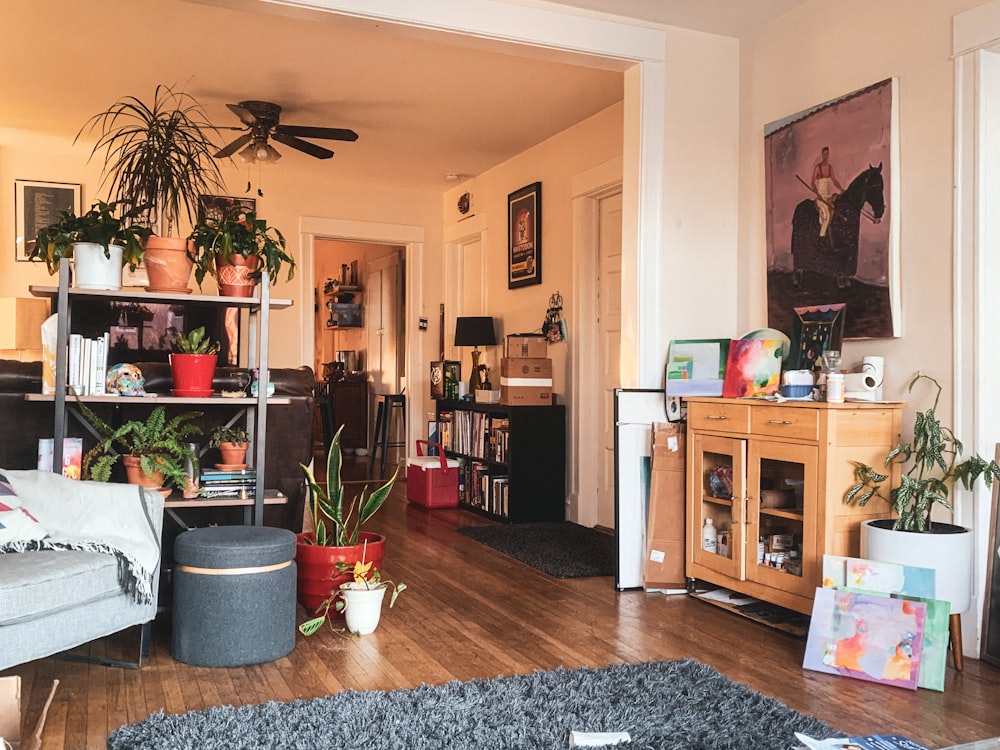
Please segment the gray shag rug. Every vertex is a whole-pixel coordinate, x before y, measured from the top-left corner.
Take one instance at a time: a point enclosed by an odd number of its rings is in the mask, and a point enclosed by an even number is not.
[[[820,720],[799,714],[778,701],[729,680],[714,669],[691,659],[593,669],[558,669],[529,675],[458,682],[387,692],[350,690],[324,698],[238,707],[223,706],[179,715],[152,714],[148,719],[116,729],[108,739],[108,750],[216,750],[220,749],[271,750],[470,750],[515,748],[521,750],[568,748],[569,731],[630,733],[629,750],[741,750],[792,747],[796,730],[818,738],[836,734]]]
[[[556,578],[576,578],[615,575],[615,538],[611,535],[567,521],[487,526],[459,527],[458,532]]]

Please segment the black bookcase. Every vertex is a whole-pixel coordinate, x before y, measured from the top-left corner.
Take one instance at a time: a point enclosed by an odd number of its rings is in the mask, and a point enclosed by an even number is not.
[[[565,519],[565,482],[566,448],[565,406],[508,406],[456,400],[437,400],[436,415],[443,432],[442,439],[448,455],[461,460],[462,480],[460,491],[460,503],[462,507],[506,523],[561,521]]]

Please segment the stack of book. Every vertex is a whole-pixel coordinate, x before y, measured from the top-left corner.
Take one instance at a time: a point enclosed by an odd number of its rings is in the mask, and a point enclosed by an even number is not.
[[[253,497],[256,490],[256,471],[254,467],[234,470],[202,469],[200,477],[202,496],[208,498],[224,497],[228,496],[235,497],[245,496]]]

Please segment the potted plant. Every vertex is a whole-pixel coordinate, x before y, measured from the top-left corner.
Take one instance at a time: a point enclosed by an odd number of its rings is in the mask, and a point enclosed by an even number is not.
[[[167,329],[173,337],[174,352],[170,353],[169,358],[174,387],[172,391],[173,395],[183,397],[208,397],[214,392],[213,381],[220,345],[206,335],[206,328],[202,326],[185,334],[174,328]]]
[[[951,509],[949,494],[958,481],[968,490],[981,478],[988,487],[1000,473],[1000,466],[977,455],[961,460],[963,445],[950,428],[941,425],[935,413],[943,389],[936,379],[918,372],[910,381],[908,391],[912,392],[917,383],[928,381],[937,389],[931,408],[915,415],[912,441],[896,445],[884,458],[885,470],[879,470],[860,462],[854,462],[857,481],[846,493],[845,501],[864,506],[874,497],[880,497],[888,502],[896,518],[868,520],[862,525],[862,556],[870,559],[936,569],[936,598],[949,600],[953,617],[967,610],[971,603],[972,534],[970,529],[948,523],[931,521],[935,505]],[[887,496],[883,494],[883,485],[892,477],[894,468],[898,468],[900,480]]]
[[[398,584],[382,578],[381,572],[370,562],[358,561],[352,566],[346,563],[337,563],[337,569],[342,572],[349,571],[353,579],[340,584],[338,590],[329,596],[317,611],[318,616],[299,625],[300,632],[307,636],[316,632],[328,618],[328,614],[331,607],[344,614],[347,630],[356,635],[366,635],[374,632],[380,620],[381,608],[386,590],[392,589],[389,606],[393,607],[399,594],[407,588],[406,584]]]
[[[239,296],[252,296],[254,287],[261,277],[263,270],[267,270],[271,284],[275,282],[284,264],[288,264],[287,281],[294,277],[295,261],[286,251],[286,241],[281,232],[235,200],[231,200],[217,212],[195,226],[190,236],[196,250],[192,257],[195,265],[195,278],[200,287],[207,274],[217,276],[222,295]]]
[[[181,489],[191,478],[184,472],[185,462],[196,465],[196,458],[187,443],[189,437],[201,434],[201,429],[191,422],[202,416],[201,412],[186,412],[167,420],[164,406],[156,406],[145,420],[130,420],[117,427],[112,427],[82,402],[77,401],[82,413],[99,437],[98,443],[85,454],[82,463],[83,478],[107,482],[119,457],[123,460],[129,482],[146,487],[161,487],[168,479]]]
[[[372,563],[372,569],[378,569],[384,556],[385,536],[362,530],[363,525],[374,516],[388,498],[396,478],[395,474],[383,485],[369,495],[367,484],[357,497],[345,503],[344,497],[345,489],[341,480],[342,454],[340,443],[343,424],[331,442],[327,458],[327,480],[325,488],[318,484],[309,468],[302,465],[309,489],[309,508],[315,530],[298,534],[296,558],[298,580],[297,591],[298,601],[310,613],[317,613],[341,584],[349,581],[352,575],[338,568],[338,563],[347,564],[347,571],[359,561]]]
[[[121,285],[121,272],[124,264],[134,271],[143,257],[143,243],[151,231],[137,224],[138,209],[132,208],[116,218],[115,214],[121,204],[98,201],[83,215],[77,216],[71,211],[59,211],[59,221],[39,229],[30,258],[45,261],[50,274],[57,273],[62,259],[72,257],[74,261],[75,285],[82,288],[118,290]]]
[[[148,225],[155,229],[155,235],[147,239],[145,264],[149,278],[148,291],[186,292],[191,269],[186,238],[172,237],[182,216],[194,225],[200,195],[223,192],[223,181],[213,154],[217,149],[205,132],[216,132],[197,100],[189,94],[158,84],[150,104],[132,96],[123,98],[89,119],[77,134],[77,138],[95,131],[100,134],[90,156],[104,151],[104,161],[101,178],[115,200],[129,200],[146,208]]]
[[[219,425],[213,429],[210,435],[209,447],[218,448],[220,453],[223,466],[246,466],[245,460],[249,444],[249,436],[247,430],[241,427],[225,425]]]

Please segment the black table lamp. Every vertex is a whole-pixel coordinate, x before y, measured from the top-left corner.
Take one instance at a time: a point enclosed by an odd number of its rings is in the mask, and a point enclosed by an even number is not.
[[[455,346],[473,346],[472,359],[472,371],[469,383],[470,393],[474,395],[475,391],[481,387],[482,383],[479,372],[479,361],[480,353],[478,349],[480,345],[487,346],[497,344],[492,316],[478,316],[476,317],[460,317],[456,319]]]

